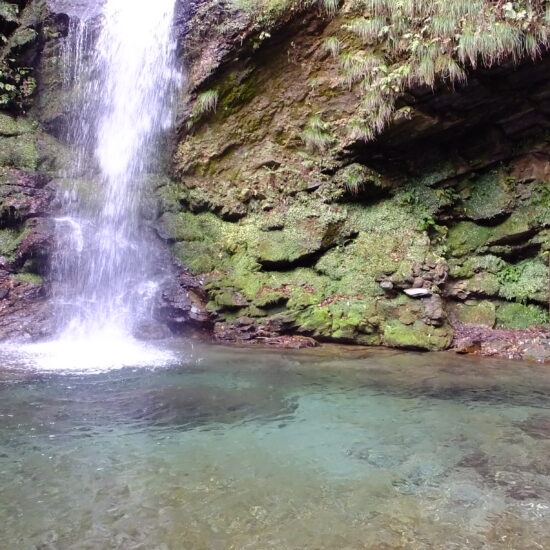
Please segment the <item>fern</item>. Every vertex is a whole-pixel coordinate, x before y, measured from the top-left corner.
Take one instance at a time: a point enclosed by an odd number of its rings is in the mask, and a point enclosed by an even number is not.
[[[342,49],[343,45],[341,41],[336,37],[332,36],[326,38],[323,42],[323,49],[328,52],[334,57],[337,58]]]
[[[208,90],[199,94],[195,102],[193,109],[193,115],[199,117],[210,112],[214,112],[217,107],[219,95],[217,90]]]
[[[538,37],[532,33],[526,33],[523,39],[524,43],[523,46],[526,54],[534,58],[539,56],[541,52],[541,44],[547,41],[547,37]]]
[[[329,15],[333,15],[337,12],[339,5],[339,0],[318,0],[324,9]]]
[[[436,75],[436,66],[435,61],[432,55],[428,54],[420,57],[415,70],[413,74],[416,80],[431,87],[433,87],[435,83]]]
[[[317,115],[310,118],[302,133],[302,138],[307,147],[311,150],[324,151],[330,146],[333,141],[331,134],[329,133],[330,125],[329,123],[325,122]]]
[[[349,134],[352,140],[356,140],[369,141],[374,139],[375,135],[367,120],[359,119],[353,119],[349,124]]]
[[[452,83],[465,83],[467,78],[466,73],[463,68],[459,65],[453,57],[446,55],[439,55],[435,61],[435,72],[444,79],[449,81]]]
[[[437,36],[441,36],[446,37],[451,36],[456,33],[457,29],[457,22],[456,18],[445,13],[446,14],[438,14],[433,16],[430,20],[428,27],[431,33]]]
[[[467,17],[478,17],[485,11],[485,3],[481,0],[437,0],[439,11],[444,11],[451,17],[456,20]]]
[[[345,170],[344,175],[344,185],[346,189],[350,194],[354,195],[358,195],[365,183],[365,171],[363,167],[356,165],[351,165]]]
[[[346,52],[341,53],[340,60],[341,71],[345,85],[350,88],[356,83],[367,77],[372,76],[372,72],[380,65],[381,59],[379,56],[372,54],[361,52]]]
[[[387,32],[388,27],[385,18],[379,17],[374,17],[369,19],[363,18],[356,18],[350,21],[346,28],[361,38],[365,42],[375,42]]]

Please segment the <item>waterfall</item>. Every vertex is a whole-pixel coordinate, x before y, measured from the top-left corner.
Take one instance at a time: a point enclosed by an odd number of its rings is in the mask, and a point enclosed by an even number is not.
[[[64,176],[59,196],[60,214],[56,220],[57,243],[52,265],[52,285],[60,336],[56,343],[58,350],[81,361],[93,355],[93,364],[104,362],[129,362],[144,357],[142,346],[132,338],[137,326],[151,319],[152,306],[162,273],[159,267],[159,247],[144,226],[140,210],[151,176],[160,163],[162,137],[171,126],[175,94],[179,78],[175,63],[176,43],[173,31],[175,0],[105,0],[99,14],[72,20],[63,48],[63,78],[67,93],[72,97],[73,107],[67,130],[67,139],[73,150],[70,169]]]
[[[74,22],[71,26],[65,50],[65,79],[70,87],[80,94],[76,101],[80,108],[70,127],[69,138],[76,150],[68,186],[62,194],[63,216],[58,221],[59,247],[55,263],[56,297],[61,325],[72,336],[84,337],[99,332],[130,334],[138,322],[147,317],[151,299],[157,286],[154,244],[140,225],[140,204],[150,171],[157,159],[159,135],[171,125],[174,84],[178,81],[175,66],[175,42],[172,31],[175,0],[106,0],[100,18]],[[100,27],[94,41],[94,25]]]

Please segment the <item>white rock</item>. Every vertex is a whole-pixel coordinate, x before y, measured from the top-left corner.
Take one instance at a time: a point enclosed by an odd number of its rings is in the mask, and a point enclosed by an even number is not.
[[[405,294],[406,294],[411,297],[418,298],[428,296],[432,294],[430,290],[422,288],[409,288],[411,289],[406,289],[404,290]]]

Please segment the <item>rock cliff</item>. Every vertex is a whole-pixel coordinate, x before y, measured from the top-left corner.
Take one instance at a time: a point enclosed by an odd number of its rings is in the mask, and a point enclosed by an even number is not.
[[[218,337],[241,340],[296,333],[323,340],[435,350],[447,348],[470,327],[520,331],[548,324],[549,178],[550,58],[546,54],[547,22],[544,3],[457,2],[455,8],[433,1],[429,8],[375,0],[361,4],[286,4],[279,9],[259,2],[251,6],[204,2],[197,7],[182,39],[189,80],[181,108],[179,133],[172,180],[159,188],[158,234],[169,243],[180,264],[205,279]],[[510,356],[517,352],[519,333],[506,333]],[[537,346],[544,348],[545,337],[537,333]],[[477,21],[469,10],[480,9]]]
[[[0,338],[39,338],[51,334],[51,318],[45,282],[52,250],[53,228],[49,215],[54,194],[52,182],[60,172],[65,156],[63,147],[44,127],[34,107],[39,81],[39,69],[45,44],[57,36],[59,31],[55,18],[51,17],[44,1],[20,0],[16,2],[0,2],[0,31],[2,42],[0,49],[0,310]]]

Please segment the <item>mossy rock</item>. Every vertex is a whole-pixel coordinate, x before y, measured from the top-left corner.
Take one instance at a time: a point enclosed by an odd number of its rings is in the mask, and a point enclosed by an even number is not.
[[[346,246],[337,247],[323,255],[316,264],[315,269],[338,283],[344,294],[360,293],[369,296],[382,296],[383,292],[377,281],[382,277],[390,276],[394,282],[403,282],[410,276],[415,265],[423,265],[426,261],[435,263],[443,259],[431,249],[430,240],[425,232],[418,230],[418,220],[413,212],[401,206],[396,199],[392,198],[367,206],[349,205],[347,224],[349,233],[356,234],[356,238]]]
[[[218,117],[221,121],[232,114],[255,97],[257,90],[258,84],[255,77],[248,71],[242,72],[232,72],[219,84],[219,94],[220,98],[218,103],[217,112]]]
[[[491,328],[495,327],[496,319],[496,308],[495,303],[487,300],[480,301],[470,300],[462,304],[455,304],[454,310],[457,320],[465,324],[481,326],[485,326]]]
[[[39,157],[36,141],[33,135],[24,135],[24,136],[0,138],[0,166],[6,166],[29,171],[36,171],[38,167]]]
[[[538,306],[532,305],[525,305],[517,303],[507,303],[500,305],[497,309],[497,316],[496,314],[497,327],[509,329],[525,329],[548,324],[549,320],[548,311]]]
[[[450,229],[448,234],[447,245],[450,255],[456,257],[464,256],[475,251],[485,245],[491,236],[492,233],[491,228],[478,225],[469,221],[459,223]]]
[[[253,302],[256,307],[260,308],[277,306],[278,305],[287,302],[289,298],[289,292],[286,287],[282,286],[276,288],[266,285],[262,285],[255,294],[253,298]]]
[[[188,242],[209,240],[218,238],[222,231],[223,222],[215,215],[211,213],[194,214],[189,212],[180,212],[176,213],[170,212],[166,212],[160,219],[158,223],[159,230],[164,238],[174,241],[184,241]]]
[[[489,238],[487,240],[487,245],[498,245],[507,244],[511,242],[515,242],[517,239],[529,234],[537,224],[537,212],[535,208],[525,208],[514,211],[510,217],[502,223],[491,229]]]
[[[305,232],[289,230],[274,231],[267,233],[262,232],[258,234],[258,239],[254,247],[256,257],[260,263],[265,264],[289,265],[295,263],[321,251],[324,236],[322,232],[317,232],[312,223]]]
[[[318,338],[346,341],[356,341],[360,334],[372,334],[376,329],[376,324],[370,321],[375,317],[376,307],[374,303],[367,300],[361,300],[353,297],[339,296],[325,305],[314,305],[298,313],[296,317],[296,324],[299,331],[308,333]]]
[[[17,248],[21,242],[26,237],[27,233],[24,227],[23,228],[7,229],[0,229],[0,255],[6,258],[10,263],[15,261]]]
[[[3,1],[0,4],[0,17],[6,21],[11,22],[18,22],[19,7],[17,4]]]
[[[501,172],[495,171],[474,178],[468,185],[462,190],[463,202],[464,214],[473,221],[489,220],[510,212],[512,206],[514,201],[514,195],[510,186],[506,179]]]
[[[43,278],[40,275],[32,273],[20,273],[12,276],[12,279],[16,281],[25,283],[39,286],[43,284],[44,282]]]
[[[546,226],[550,226],[550,181],[536,181],[533,185],[531,195],[527,203],[533,215],[533,219],[540,225]]]
[[[39,34],[32,28],[21,27],[15,31],[13,35],[9,38],[9,45],[11,48],[20,47],[30,44],[35,41]]]
[[[490,297],[499,295],[500,288],[500,284],[498,276],[492,273],[484,272],[474,274],[470,279],[466,279],[464,289],[475,295],[482,296],[486,296]]]
[[[194,276],[211,272],[219,266],[219,259],[214,255],[211,243],[205,242],[182,242],[176,243],[172,246],[172,252],[176,260],[182,267],[186,267]]]
[[[448,349],[451,345],[453,336],[452,331],[449,326],[435,327],[425,324],[420,321],[416,321],[413,325],[405,325],[397,321],[390,321],[384,326],[383,335],[383,341],[386,346],[399,348],[424,350],[429,351],[435,351]]]
[[[13,117],[4,113],[0,113],[0,136],[11,137],[36,132],[36,124],[28,118],[22,117]]]
[[[66,170],[68,166],[71,166],[73,152],[59,141],[50,135],[45,133],[37,133],[35,142],[38,154],[38,171],[45,173],[52,173],[57,174]]]
[[[450,256],[456,257],[465,256],[477,251],[483,251],[491,246],[512,243],[530,234],[537,225],[537,211],[533,208],[525,208],[514,211],[510,217],[500,224],[494,227],[482,226],[469,221],[461,222],[449,230],[447,244]]]
[[[366,167],[356,162],[345,167],[336,173],[332,181],[341,188],[345,192],[353,196],[360,196],[365,199],[378,199],[382,196],[388,194],[391,190],[391,183],[381,175]]]
[[[249,304],[245,297],[237,291],[230,289],[226,289],[214,293],[214,301],[219,308],[228,309],[240,309],[249,306]]]
[[[182,205],[181,201],[185,198],[186,189],[180,184],[172,182],[158,188],[155,192],[155,196],[158,202],[159,210],[164,213],[169,212],[175,214],[179,213],[182,209]]]
[[[506,266],[506,262],[497,256],[491,255],[485,255],[483,256],[478,256],[468,257],[465,259],[453,260],[449,261],[449,275],[454,278],[460,279],[465,278],[470,278],[475,274],[483,271],[489,273],[496,274]]]
[[[421,187],[427,186],[428,187],[434,186],[455,176],[457,172],[457,168],[452,160],[440,162],[436,165],[431,167],[423,174],[414,181],[414,184]]]
[[[251,247],[255,252],[257,260],[263,265],[290,265],[306,260],[311,256],[327,250],[338,243],[346,236],[343,220],[334,220],[320,216],[309,216],[302,219],[285,220],[286,228],[279,230],[266,232],[262,231],[258,232],[253,240]]]

